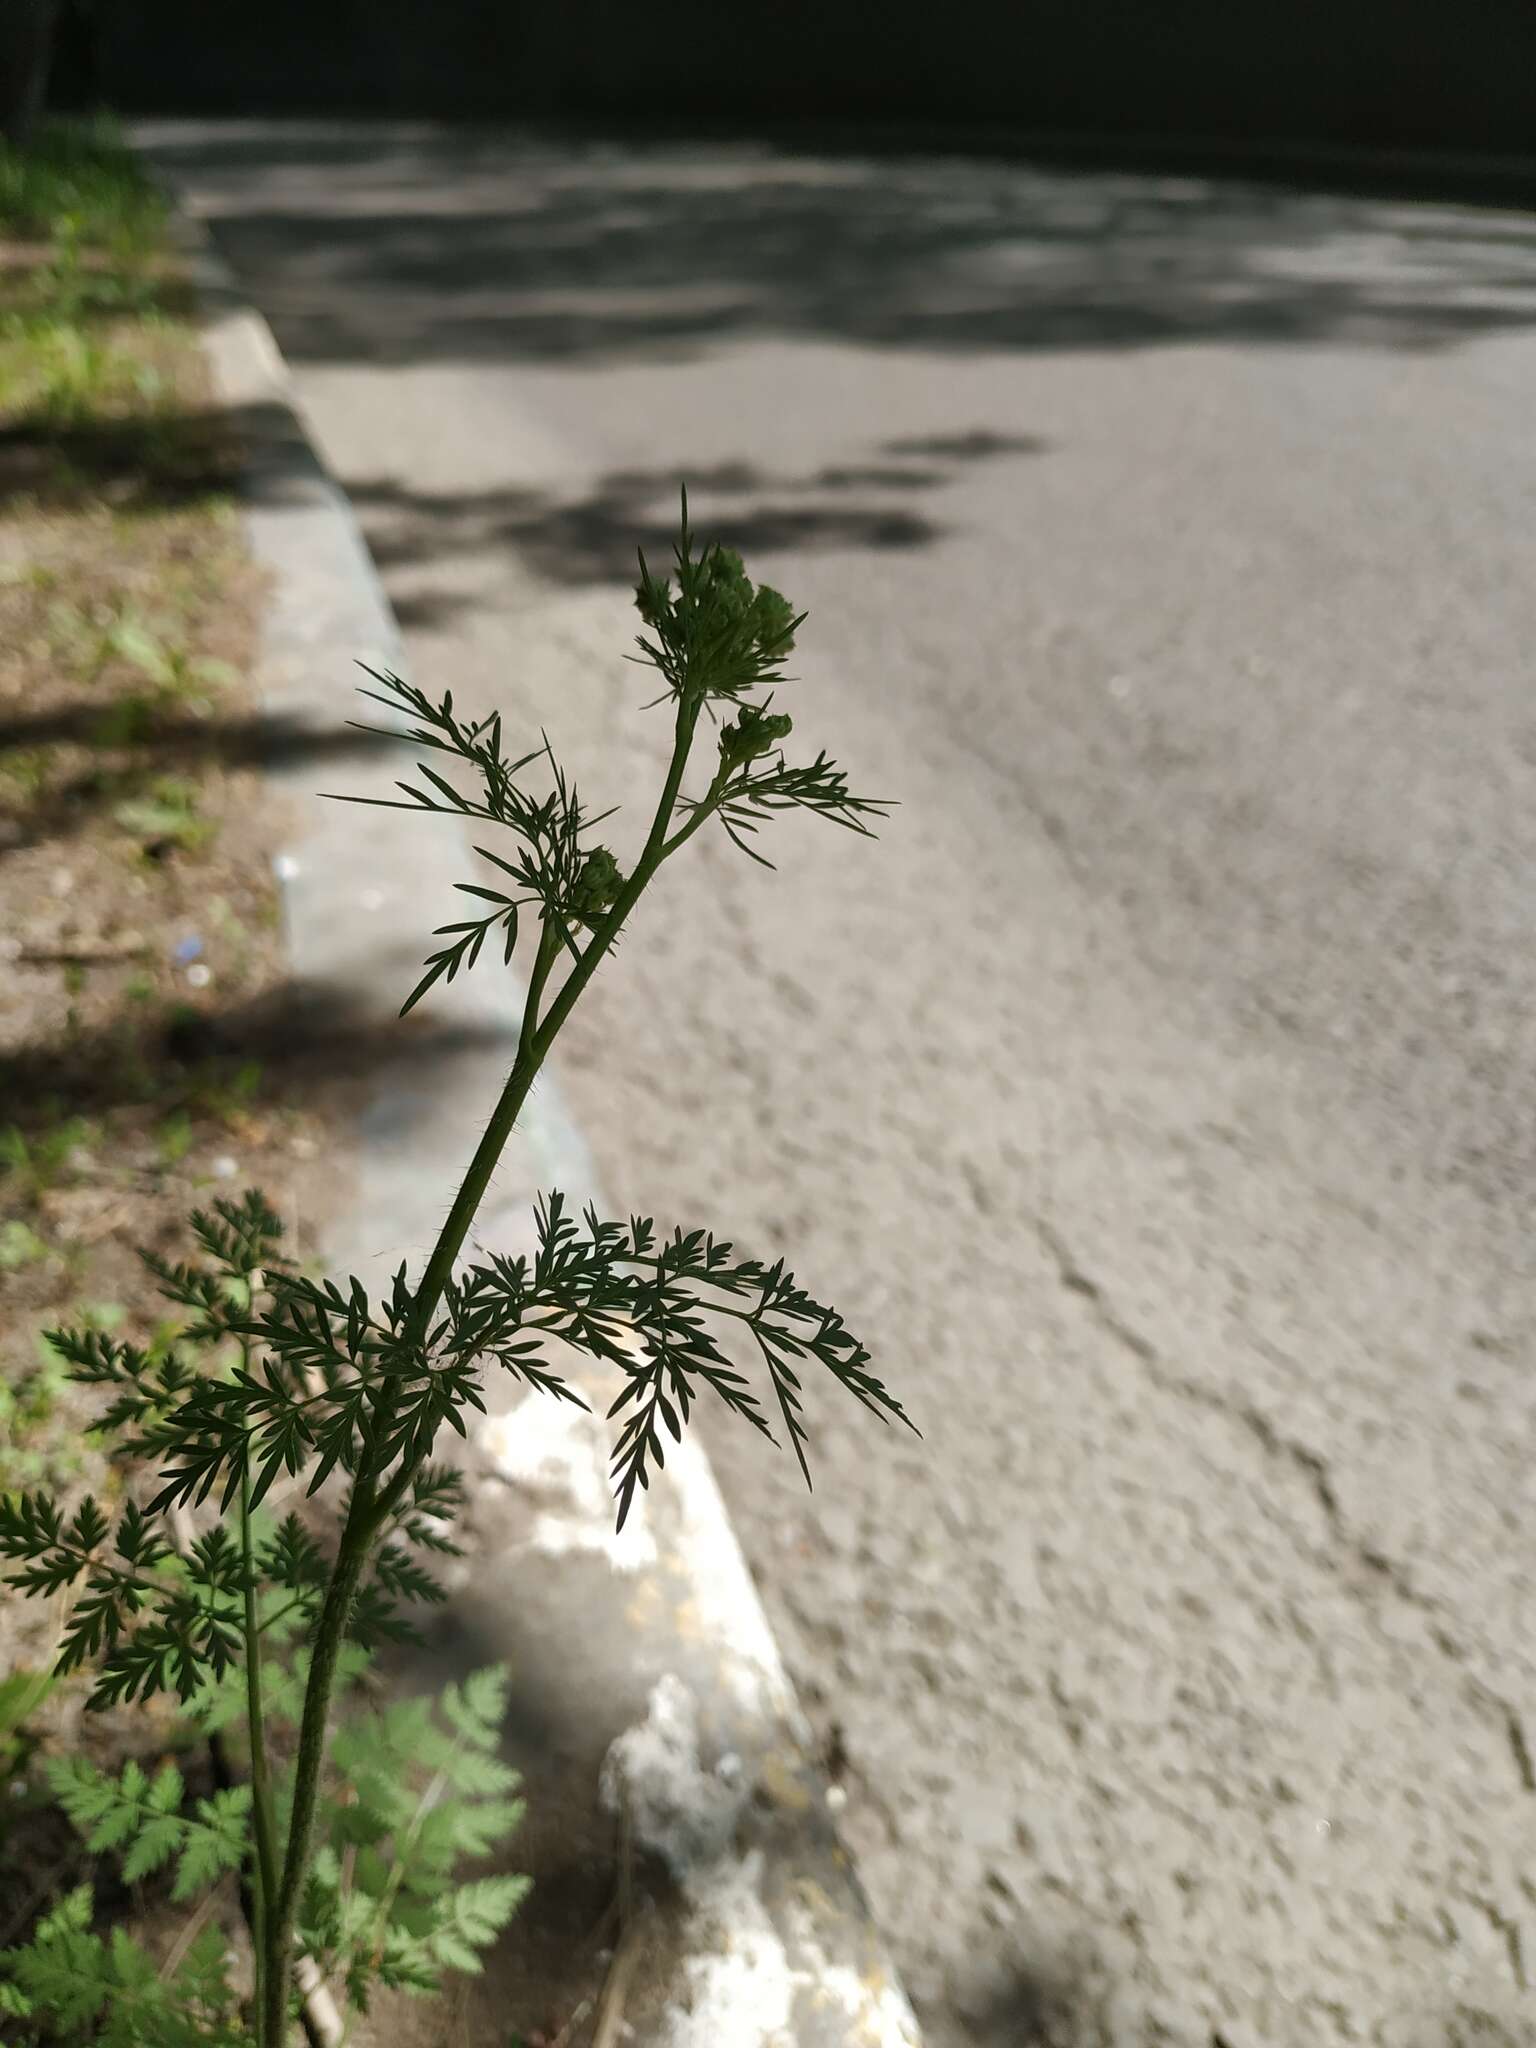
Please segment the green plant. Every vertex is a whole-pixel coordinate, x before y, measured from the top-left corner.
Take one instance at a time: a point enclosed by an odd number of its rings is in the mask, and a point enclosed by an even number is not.
[[[103,117],[90,120],[55,120],[44,123],[24,150],[0,146],[0,224],[9,235],[56,236],[66,220],[79,243],[107,250],[121,265],[141,262],[157,251],[163,239],[167,210],[164,194],[147,177],[142,160],[126,144],[115,124]]]
[[[599,1359],[618,1380],[613,1475],[620,1526],[706,1391],[770,1438],[769,1410],[722,1344],[731,1333],[761,1359],[784,1434],[808,1476],[802,1374],[819,1366],[876,1415],[907,1419],[840,1316],[799,1287],[783,1263],[743,1259],[705,1230],[658,1232],[649,1219],[573,1218],[558,1191],[540,1199],[533,1256],[461,1258],[478,1208],[534,1081],[578,999],[664,865],[709,823],[766,866],[750,840],[775,812],[799,807],[864,834],[886,805],[856,797],[824,752],[802,767],[785,762],[790,720],[771,705],[801,618],[724,548],[692,549],[685,504],[674,586],[640,562],[638,659],[658,672],[672,720],[672,751],[652,817],[627,867],[593,835],[610,813],[588,814],[545,742],[514,759],[504,751],[501,717],[469,722],[392,675],[364,694],[413,720],[408,737],[428,757],[391,807],[470,820],[508,836],[507,853],[482,849],[498,881],[459,883],[477,913],[444,926],[406,1010],[435,983],[473,968],[491,937],[508,963],[529,925],[531,961],[513,1066],[422,1273],[412,1281],[402,1265],[384,1294],[300,1275],[282,1255],[279,1220],[256,1191],[192,1216],[198,1262],[145,1255],[164,1295],[187,1318],[181,1340],[156,1357],[90,1330],[56,1336],[77,1378],[111,1394],[104,1425],[124,1462],[159,1467],[147,1500],[133,1492],[115,1527],[90,1498],[69,1513],[39,1494],[0,1506],[0,1545],[23,1592],[74,1592],[58,1665],[95,1667],[94,1704],[114,1705],[169,1690],[190,1701],[208,1674],[238,1673],[244,1689],[252,1844],[248,1861],[257,1980],[253,2025],[258,2048],[281,2048],[290,2027],[295,1954],[335,1962],[341,1937],[310,1903],[323,1888],[327,1726],[348,1640],[369,1644],[406,1626],[413,1603],[443,1597],[428,1567],[458,1500],[455,1476],[429,1461],[444,1424],[463,1435],[489,1365],[554,1398],[586,1404],[556,1365],[562,1347]],[[307,1649],[292,1778],[276,1789],[269,1746],[264,1607],[301,1620]],[[256,1510],[279,1480],[335,1505],[329,1534],[319,1535],[294,1513],[263,1538]],[[222,1517],[178,1549],[165,1521],[208,1505]],[[719,727],[696,795],[684,791],[706,718]],[[468,795],[441,768],[469,771]],[[82,1938],[73,1921],[51,1939]]]
[[[228,1124],[236,1123],[261,1092],[264,1069],[259,1061],[243,1061],[233,1066],[225,1060],[210,1062],[198,1070],[190,1083],[189,1098],[194,1108],[201,1114]]]
[[[170,846],[183,851],[194,851],[206,844],[214,828],[199,812],[197,788],[177,777],[157,777],[144,795],[128,799],[113,807],[113,821],[148,848]]]
[[[56,1102],[43,1104],[39,1127],[29,1135],[13,1124],[0,1131],[0,1174],[7,1180],[10,1197],[32,1205],[70,1171],[77,1158],[99,1140],[99,1130],[84,1118],[60,1116]]]
[[[510,1921],[529,1884],[511,1873],[461,1879],[458,1866],[496,1849],[519,1825],[518,1777],[496,1754],[507,1691],[506,1671],[493,1667],[447,1687],[437,1702],[417,1698],[379,1710],[350,1712],[333,1740],[316,1852],[299,1915],[301,1950],[340,1992],[351,2015],[366,2013],[375,1987],[428,1995],[439,1989],[445,1971],[478,1972],[482,1952]],[[39,1926],[30,1942],[0,1955],[0,2013],[67,2028],[102,2027],[91,2039],[147,2048],[165,2042],[248,2043],[231,1982],[229,1943],[216,1925],[184,1945],[189,1967],[165,1969],[121,1929],[105,1940],[92,1932],[94,1893],[85,1884]],[[80,1758],[64,1757],[46,1767],[50,1789],[93,1853],[113,1853],[128,1884],[169,1871],[171,1900],[208,1911],[213,1894],[251,1855],[253,1787],[240,1782],[192,1799],[174,1762],[151,1775],[135,1760],[113,1775]],[[242,1686],[233,1674],[204,1686],[188,1706],[197,1725],[215,1735],[241,1716]],[[302,1668],[277,1657],[264,1663],[269,1727],[295,1718],[302,1705]],[[49,1683],[29,1675],[0,1689],[0,1760],[8,1695],[15,1691],[16,1719],[35,1710]]]
[[[35,1366],[11,1380],[0,1380],[0,1492],[12,1492],[46,1483],[58,1485],[81,1469],[80,1448],[76,1432],[62,1427],[61,1404],[70,1387],[72,1374],[67,1360],[49,1332],[39,1330],[34,1336]],[[123,1312],[117,1304],[99,1303],[80,1308],[82,1327],[104,1334],[123,1321]]]
[[[109,635],[109,652],[133,666],[153,685],[162,699],[173,701],[201,697],[236,680],[236,671],[228,664],[209,657],[192,657],[185,647],[165,639],[130,613],[114,625]]]
[[[185,1159],[196,1138],[190,1119],[183,1110],[172,1113],[159,1127],[156,1142],[160,1163],[167,1168],[174,1168]]]
[[[78,1466],[77,1446],[54,1426],[58,1403],[69,1384],[66,1366],[45,1335],[37,1339],[38,1365],[12,1382],[0,1381],[0,1493],[9,1493],[43,1484],[61,1484]]]
[[[34,803],[48,789],[55,761],[54,751],[46,747],[12,750],[0,764],[0,772],[16,789],[24,799]]]
[[[0,1225],[0,1272],[13,1271],[47,1259],[50,1255],[50,1247],[28,1224],[18,1218]]]
[[[106,1940],[91,1931],[94,1892],[88,1882],[75,1888],[41,1921],[30,1944],[0,1955],[10,1974],[0,1985],[0,2015],[44,2020],[57,2037],[89,2040],[110,2048],[237,2048],[244,2037],[234,2027],[234,1998],[229,1981],[226,1942],[217,1927],[203,1926],[169,1970],[158,1970],[146,1952],[119,1928]]]
[[[25,1771],[37,1742],[36,1736],[26,1725],[47,1699],[55,1683],[52,1672],[19,1669],[0,1682],[0,1797],[12,1790],[20,1773]]]
[[[133,352],[98,339],[68,318],[48,316],[27,331],[23,346],[10,362],[3,400],[8,409],[26,412],[36,423],[58,429],[81,425],[103,411],[134,400],[149,401],[160,395],[156,372]]]

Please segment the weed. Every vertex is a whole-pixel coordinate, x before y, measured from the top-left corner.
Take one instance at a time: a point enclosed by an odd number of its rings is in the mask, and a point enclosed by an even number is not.
[[[46,747],[13,750],[0,759],[0,775],[14,787],[20,797],[31,804],[36,802],[49,790],[56,762],[56,750]]]
[[[174,1113],[163,1122],[157,1134],[156,1147],[161,1165],[167,1169],[174,1168],[185,1159],[195,1140],[195,1133],[190,1119],[183,1110]]]
[[[128,148],[115,124],[98,117],[87,121],[52,121],[45,123],[24,152],[0,148],[0,225],[12,236],[55,236],[65,221],[78,244],[104,249],[121,265],[143,264],[157,254],[162,244],[167,210],[164,196],[147,176],[141,160]]]
[[[0,1224],[0,1272],[16,1271],[47,1260],[51,1255],[50,1247],[28,1224],[18,1218]]]
[[[263,1076],[262,1064],[257,1061],[245,1061],[231,1070],[227,1063],[211,1063],[195,1075],[189,1091],[189,1099],[194,1111],[226,1124],[237,1123],[259,1094]]]
[[[792,721],[771,705],[802,618],[723,548],[694,553],[685,506],[674,587],[639,563],[640,660],[658,672],[673,726],[670,759],[643,836],[621,864],[544,742],[511,759],[499,715],[473,723],[392,675],[364,694],[407,718],[421,761],[391,808],[468,819],[502,843],[494,882],[463,882],[469,914],[442,926],[404,1010],[493,951],[509,965],[525,932],[530,953],[519,1039],[504,1086],[419,1278],[402,1265],[382,1292],[301,1275],[283,1252],[280,1221],[258,1190],[193,1213],[194,1259],[144,1258],[185,1328],[157,1357],[87,1326],[50,1334],[76,1379],[111,1395],[101,1428],[120,1467],[150,1461],[158,1476],[147,1502],[131,1495],[115,1526],[91,1497],[66,1512],[41,1491],[0,1505],[0,1549],[25,1593],[74,1592],[57,1668],[93,1667],[98,1708],[171,1692],[191,1703],[210,1679],[231,1681],[245,1728],[250,1780],[188,1814],[177,1777],[105,1780],[76,1765],[69,1794],[99,1847],[128,1843],[127,1877],[176,1858],[182,1896],[239,1866],[253,1893],[256,2048],[283,2048],[291,2033],[295,1961],[306,1958],[358,2005],[377,1981],[428,1987],[445,1966],[466,1968],[515,1906],[517,1893],[450,1889],[438,1861],[408,1908],[403,1847],[428,1835],[398,1795],[406,1757],[424,1753],[450,1791],[460,1789],[427,1717],[415,1709],[373,1770],[392,1804],[347,1841],[365,1906],[361,1928],[337,1901],[344,1867],[326,1797],[328,1730],[348,1640],[387,1640],[413,1605],[446,1597],[430,1568],[463,1497],[456,1475],[430,1460],[442,1426],[463,1434],[493,1365],[533,1392],[586,1407],[558,1367],[570,1347],[595,1359],[620,1383],[611,1473],[622,1528],[702,1397],[713,1396],[769,1441],[777,1425],[808,1477],[803,1375],[820,1370],[879,1418],[908,1419],[837,1312],[799,1287],[783,1261],[744,1259],[711,1233],[570,1214],[558,1190],[539,1200],[533,1256],[463,1255],[482,1199],[559,1032],[661,869],[707,826],[765,867],[756,839],[778,812],[797,808],[867,836],[887,805],[856,796],[826,753],[792,766],[782,751]],[[90,1896],[73,1894],[8,1962],[12,1993],[68,2023],[91,2020],[135,1983],[155,1981],[157,2005],[123,2042],[166,2042],[177,2014],[213,2012],[221,2039],[238,2040],[221,1936],[191,1942],[178,1977],[90,1936]],[[463,1746],[490,1758],[501,1704],[494,1675],[444,1710]],[[302,1624],[308,1652],[287,1694],[262,1641],[273,1601]],[[335,1506],[322,1534],[295,1514],[267,1534],[257,1511],[280,1478]],[[267,1737],[268,1709],[286,1696],[298,1726],[292,1769],[279,1774]],[[213,1502],[218,1518],[189,1545],[176,1541],[176,1519]],[[733,1360],[728,1342],[762,1362],[764,1395]],[[446,1857],[465,1848],[464,1829],[445,1825],[435,1847]],[[340,1497],[318,1493],[333,1472],[348,1482]],[[329,1754],[354,1762],[346,1734]]]
[[[162,393],[158,373],[135,352],[98,338],[69,320],[49,317],[28,330],[22,342],[12,342],[0,359],[0,405],[45,430],[68,430],[131,404],[150,402]]]
[[[55,1683],[53,1673],[21,1669],[0,1680],[0,1795],[17,1791],[17,1779],[28,1768],[38,1739],[26,1725],[46,1701]]]
[[[80,1469],[78,1442],[54,1427],[59,1401],[69,1388],[68,1364],[43,1332],[35,1337],[36,1365],[12,1381],[0,1381],[0,1496],[41,1484],[60,1484]]]
[[[153,684],[160,700],[172,702],[199,698],[239,680],[237,672],[228,664],[212,658],[191,656],[185,647],[157,635],[144,622],[129,614],[115,626],[110,637],[110,652],[134,667]]]
[[[115,823],[140,842],[145,853],[158,857],[168,850],[191,852],[205,846],[216,828],[200,814],[198,793],[194,785],[177,777],[160,777],[152,783],[147,793],[115,805],[112,815]]]
[[[43,1104],[39,1126],[29,1135],[14,1124],[0,1131],[0,1171],[9,1198],[30,1206],[80,1164],[101,1137],[97,1126],[80,1117],[61,1118],[56,1101]]]

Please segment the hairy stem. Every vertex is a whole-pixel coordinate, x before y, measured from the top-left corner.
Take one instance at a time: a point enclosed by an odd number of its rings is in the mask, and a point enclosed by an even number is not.
[[[330,1708],[340,1650],[371,1541],[370,1514],[374,1482],[360,1473],[317,1625],[300,1729],[288,1842],[275,1903],[268,1915],[264,1993],[259,2040],[260,2048],[282,2048],[286,2033],[293,1928],[299,1895],[309,1867]]]

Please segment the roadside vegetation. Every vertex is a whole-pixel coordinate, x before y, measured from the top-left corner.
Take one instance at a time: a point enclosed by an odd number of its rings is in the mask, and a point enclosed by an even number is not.
[[[604,1376],[617,1526],[634,1514],[700,1400],[716,1401],[810,1472],[805,1380],[825,1376],[881,1420],[908,1420],[837,1311],[800,1288],[782,1258],[743,1257],[707,1230],[573,1214],[558,1190],[540,1198],[531,1256],[477,1253],[470,1232],[507,1143],[566,1021],[668,864],[708,830],[763,868],[777,815],[796,810],[868,837],[889,805],[854,793],[827,754],[788,759],[795,719],[776,702],[803,617],[726,548],[694,545],[686,505],[669,575],[640,562],[638,655],[672,730],[666,773],[616,853],[544,740],[509,748],[500,715],[465,723],[452,700],[383,674],[365,692],[419,758],[390,809],[471,822],[488,864],[432,939],[402,1010],[461,974],[520,968],[525,998],[515,1055],[422,1271],[375,1289],[320,1273],[293,1222],[324,1127],[252,1052],[254,1016],[285,1010],[269,866],[276,827],[253,776],[263,737],[249,683],[258,593],[233,514],[239,438],[210,391],[161,203],[109,133],[45,133],[34,159],[0,163],[9,232],[0,282],[0,770],[12,795],[0,857],[11,975],[0,1018],[0,1251],[7,1302],[0,1449],[1,1670],[0,2041],[147,2048],[288,2048],[300,2027],[330,2048],[359,2043],[380,1993],[430,1995],[479,1968],[528,1889],[504,1854],[522,1819],[516,1775],[498,1755],[508,1674],[474,1671],[433,1699],[380,1700],[369,1664],[441,1600],[465,1487],[443,1450],[465,1435],[492,1373],[581,1408]]]

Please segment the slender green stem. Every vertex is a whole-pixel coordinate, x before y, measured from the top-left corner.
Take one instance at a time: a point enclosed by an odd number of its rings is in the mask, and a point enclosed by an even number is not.
[[[541,1062],[599,964],[669,851],[666,832],[674,812],[700,708],[700,699],[684,696],[679,699],[672,762],[648,839],[631,875],[541,1021],[532,1049],[534,1057]]]
[[[441,1797],[449,1782],[447,1766],[436,1773],[419,1800],[404,1838],[397,1843],[394,1859],[367,1926],[339,1955],[335,1964],[336,1973],[344,1979],[359,1949],[376,1945],[384,1934],[426,1818]],[[353,2015],[349,2012],[339,2048],[344,2048],[352,2033]],[[457,1759],[464,1746],[461,1738],[453,1744],[452,1758]]]
[[[293,1927],[300,1890],[308,1870],[330,1708],[341,1644],[369,1549],[368,1512],[372,1505],[373,1481],[360,1473],[316,1628],[299,1736],[288,1841],[275,1904],[268,1917],[266,1975],[260,2048],[282,2048],[286,2035]]]
[[[542,925],[539,945],[524,1004],[515,1064],[526,1059],[529,1047],[537,1031],[538,1010],[548,978],[563,943],[562,935],[552,916],[546,915]]]
[[[663,858],[669,857],[683,845],[716,810],[724,793],[730,770],[722,763],[704,796],[693,808],[683,826],[665,841],[662,851]]]
[[[524,1012],[524,1025],[514,1066],[444,1223],[415,1296],[415,1318],[418,1331],[424,1330],[437,1306],[528,1093],[557,1034],[667,853],[667,831],[676,805],[700,707],[698,699],[679,698],[672,760],[648,837],[633,872],[530,1036],[527,1029],[553,963],[554,949],[546,956],[550,927],[546,922]]]
[[[259,1625],[259,1632],[264,1635],[277,1627],[293,1613],[303,1608],[306,1603],[305,1598],[296,1598],[266,1617]]]
[[[544,921],[513,1067],[465,1174],[415,1292],[411,1326],[422,1343],[530,1089],[559,1031],[651,879],[674,846],[667,841],[703,698],[687,690],[679,695],[671,762],[645,846],[610,909],[542,1016],[538,1008],[562,941],[550,917]],[[288,1841],[276,1902],[268,1920],[261,2048],[282,2048],[286,2021],[293,1926],[299,1892],[308,1869],[337,1659],[371,1545],[414,1481],[423,1458],[404,1461],[385,1485],[381,1467],[366,1461],[356,1476],[349,1510],[317,1625],[301,1724]],[[386,1393],[372,1435],[376,1445],[388,1442],[390,1397]],[[697,812],[674,842],[680,845],[701,820]]]

